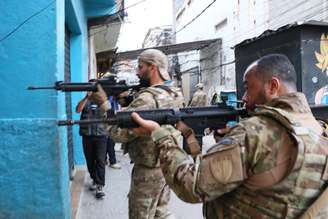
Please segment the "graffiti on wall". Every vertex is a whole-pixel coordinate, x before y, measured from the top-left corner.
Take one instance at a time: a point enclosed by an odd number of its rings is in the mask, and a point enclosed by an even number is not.
[[[317,60],[316,67],[319,68],[324,76],[324,77],[328,77],[328,34],[323,34],[321,35],[320,46],[320,52],[315,51],[315,56]],[[328,104],[328,84],[327,84],[319,89],[318,90],[315,95],[315,104]]]

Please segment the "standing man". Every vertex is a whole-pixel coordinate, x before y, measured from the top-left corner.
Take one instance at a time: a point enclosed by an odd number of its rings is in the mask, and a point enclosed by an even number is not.
[[[194,107],[199,107],[208,105],[207,102],[207,95],[203,90],[203,83],[199,83],[195,86],[197,90],[196,91],[194,94],[190,103],[189,106]]]
[[[134,163],[129,194],[129,219],[163,219],[174,218],[168,209],[168,205],[170,194],[170,190],[166,183],[161,170],[158,158],[158,151],[152,139],[148,136],[137,136],[127,129],[121,129],[116,126],[110,127],[110,135],[115,142],[123,142],[131,159]],[[159,50],[149,49],[142,52],[138,59],[138,74],[141,84],[146,88],[139,91],[134,99],[125,110],[136,110],[181,107],[183,104],[183,97],[180,91],[176,88],[164,85],[166,81],[171,79],[167,71],[168,67],[168,61],[166,55]],[[108,110],[107,98],[100,86],[98,91],[90,97],[95,100],[103,111]],[[179,136],[179,132],[174,132],[175,137]]]
[[[97,198],[101,198],[106,195],[103,190],[105,183],[105,164],[107,145],[107,139],[108,133],[105,124],[97,123],[99,124],[94,124],[80,125],[79,133],[82,137],[83,150],[85,157],[87,165],[88,171],[92,180],[92,183],[89,188],[92,191],[96,190],[95,197]],[[86,95],[78,104],[76,108],[76,112],[81,114],[81,120],[98,119],[103,117],[97,105],[91,101],[88,100],[88,95]]]
[[[138,135],[151,135],[157,146],[162,169],[167,182],[180,198],[188,202],[204,202],[204,212],[207,218],[300,218],[304,219],[315,218],[328,218],[327,189],[324,193],[328,180],[328,139],[325,131],[315,119],[307,102],[304,94],[296,92],[296,74],[293,66],[285,55],[273,54],[262,57],[248,67],[244,75],[245,93],[242,100],[246,103],[247,109],[253,116],[242,121],[237,125],[229,130],[227,134],[204,155],[199,157],[198,162],[194,163],[190,160],[184,151],[179,148],[173,140],[171,132],[152,121],[143,120],[134,112],[133,117],[143,127],[133,130]]]

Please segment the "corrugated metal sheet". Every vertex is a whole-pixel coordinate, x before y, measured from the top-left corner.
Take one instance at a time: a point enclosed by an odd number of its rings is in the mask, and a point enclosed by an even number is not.
[[[235,44],[235,48],[241,46],[246,45],[253,42],[263,38],[265,38],[287,30],[300,26],[328,26],[328,23],[324,22],[316,21],[312,20],[314,21],[302,22],[297,22],[290,24],[288,24],[279,28],[276,30],[268,30],[264,31],[261,35],[258,36],[253,38],[247,39],[236,45]]]
[[[195,50],[199,50],[210,45],[211,44],[222,40],[220,39],[213,39],[209,40],[206,40],[189,42],[185,43],[175,44],[165,46],[153,47],[151,48],[160,50],[166,54],[167,55],[190,51]],[[143,49],[135,50],[118,53],[116,58],[119,60],[130,59],[136,59],[139,54],[146,49],[150,49],[149,48],[145,48]],[[97,57],[101,57],[101,55],[106,55],[107,52],[103,52],[105,53],[101,53],[97,54]]]

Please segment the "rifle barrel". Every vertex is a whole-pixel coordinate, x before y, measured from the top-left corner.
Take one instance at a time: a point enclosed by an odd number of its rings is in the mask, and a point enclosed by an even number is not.
[[[58,126],[69,126],[78,124],[80,125],[84,125],[98,123],[108,123],[112,120],[100,119],[93,119],[89,120],[59,120],[57,123]]]
[[[26,89],[31,90],[46,89],[56,89],[56,87],[54,86],[30,86]]]

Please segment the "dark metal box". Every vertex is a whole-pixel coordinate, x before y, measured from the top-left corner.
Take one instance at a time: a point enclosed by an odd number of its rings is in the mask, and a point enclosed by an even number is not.
[[[310,104],[328,104],[328,23],[313,21],[305,23],[297,23],[285,26],[273,31],[266,31],[258,37],[246,40],[235,46],[236,74],[237,95],[239,100],[242,97],[244,90],[242,81],[244,72],[249,64],[266,54],[275,53],[281,53],[286,55],[294,65],[297,73],[297,86],[298,90],[304,92]]]

